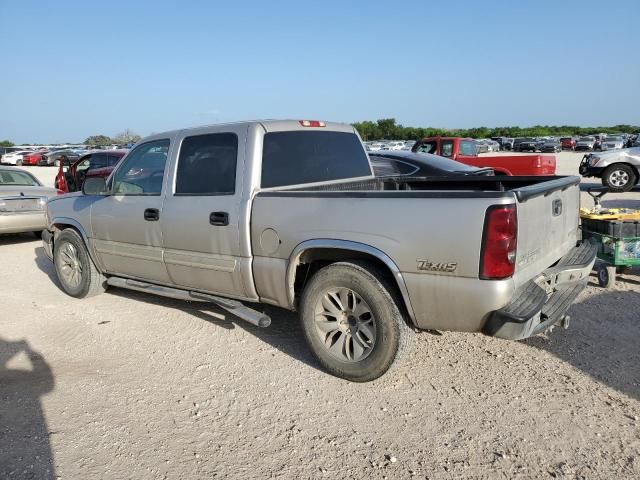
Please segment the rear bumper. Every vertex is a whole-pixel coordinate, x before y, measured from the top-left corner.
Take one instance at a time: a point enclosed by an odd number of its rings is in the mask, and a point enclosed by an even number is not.
[[[40,231],[46,228],[46,219],[44,211],[37,211],[33,212],[7,213],[0,214],[0,233],[18,233],[34,231]]]
[[[42,233],[43,248],[46,255],[53,262],[53,236],[51,232],[45,229]]]
[[[578,295],[584,288],[596,258],[596,247],[588,242],[582,242],[575,247],[558,261],[556,265],[544,271],[541,276],[528,282],[516,290],[513,298],[509,304],[491,314],[483,329],[485,334],[496,337],[514,340],[520,340],[541,333],[551,326],[562,323],[566,316],[566,312]]]

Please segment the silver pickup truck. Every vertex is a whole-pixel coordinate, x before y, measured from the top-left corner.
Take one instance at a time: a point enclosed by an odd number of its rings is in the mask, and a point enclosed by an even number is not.
[[[110,285],[188,300],[212,302],[240,318],[264,328],[271,320],[255,304],[270,304],[299,312],[306,341],[322,366],[332,374],[354,381],[369,381],[383,375],[408,348],[415,330],[443,330],[479,332],[508,339],[523,339],[558,324],[568,326],[567,309],[584,286],[596,257],[592,245],[578,242],[579,177],[507,177],[475,176],[374,178],[364,145],[351,125],[313,121],[255,121],[172,131],[142,139],[107,178],[87,178],[82,191],[48,201],[48,229],[43,236],[45,250],[53,261],[61,285],[69,295],[80,298],[103,292]]]

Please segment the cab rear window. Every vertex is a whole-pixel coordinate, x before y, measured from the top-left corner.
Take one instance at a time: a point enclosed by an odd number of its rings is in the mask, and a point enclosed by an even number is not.
[[[261,186],[265,188],[286,186],[353,178],[371,176],[371,169],[367,155],[359,139],[355,134],[339,132],[297,131],[268,133],[264,135]]]

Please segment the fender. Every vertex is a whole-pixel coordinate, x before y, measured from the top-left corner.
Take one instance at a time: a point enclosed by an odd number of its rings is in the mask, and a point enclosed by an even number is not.
[[[379,249],[363,243],[345,240],[331,239],[315,239],[302,242],[295,247],[289,258],[286,276],[287,294],[290,308],[293,310],[295,301],[294,286],[296,269],[299,264],[300,258],[306,251],[314,249],[335,249],[348,250],[368,254],[382,261],[389,269],[392,273],[401,293],[404,302],[411,321],[415,324],[415,316],[411,304],[407,287],[401,272],[393,260],[387,255]]]
[[[104,271],[95,254],[92,247],[92,243],[89,242],[89,238],[83,226],[76,220],[66,217],[56,217],[50,221],[49,225],[63,224],[72,226],[78,231],[84,242],[90,257],[98,269],[102,272]],[[55,237],[54,240],[55,243]]]

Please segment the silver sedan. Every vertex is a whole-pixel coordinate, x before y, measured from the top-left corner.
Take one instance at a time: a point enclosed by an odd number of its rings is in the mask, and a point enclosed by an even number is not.
[[[0,234],[12,233],[33,232],[36,236],[40,236],[41,232],[46,226],[46,204],[49,198],[56,196],[59,192],[54,188],[44,187],[33,175],[26,171],[16,168],[2,166],[0,170]]]

